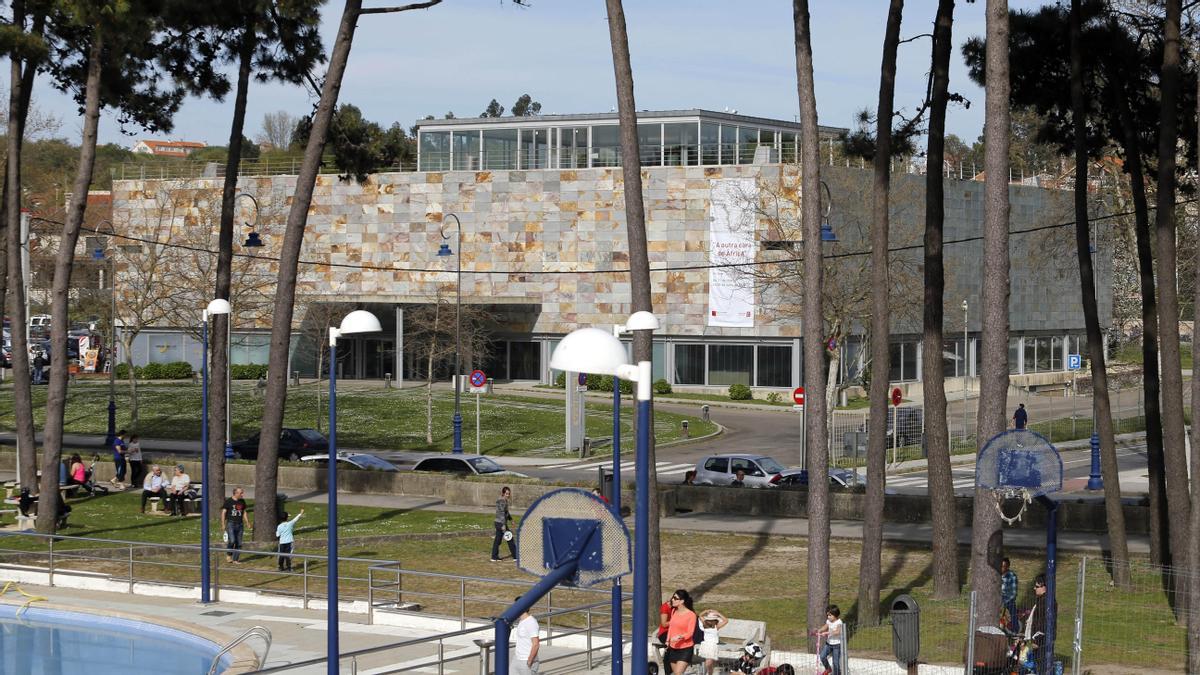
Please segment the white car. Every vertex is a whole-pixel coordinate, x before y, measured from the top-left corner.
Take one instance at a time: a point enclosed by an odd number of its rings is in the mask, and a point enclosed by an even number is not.
[[[733,453],[707,456],[696,465],[695,485],[729,486],[740,469],[744,474],[744,487],[775,487],[779,480],[784,467],[770,457],[758,454]]]
[[[338,465],[356,469],[393,472],[400,471],[398,467],[387,461],[374,455],[363,453],[344,453],[338,452],[337,457]],[[328,466],[329,454],[318,454],[301,457],[299,461],[308,464],[323,467]]]
[[[466,476],[474,475],[528,477],[522,474],[507,470],[489,457],[476,454],[463,454],[443,454],[427,456],[420,459],[412,466],[412,471],[423,471],[445,473],[450,473]]]

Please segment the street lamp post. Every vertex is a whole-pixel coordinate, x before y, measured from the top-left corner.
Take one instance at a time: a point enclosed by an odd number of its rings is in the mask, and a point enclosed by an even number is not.
[[[969,308],[968,301],[964,299],[961,304],[964,315],[963,331],[964,341],[962,359],[963,373],[962,402],[964,426],[962,436],[964,447],[966,444],[968,425],[967,396],[968,396],[969,362],[968,310]]]
[[[327,620],[327,675],[338,675],[340,671],[338,622],[337,489],[336,409],[336,363],[337,339],[344,335],[378,332],[382,330],[380,322],[376,316],[364,310],[355,310],[346,315],[338,328],[329,327],[328,334],[330,353],[329,386],[329,416],[327,486],[328,517],[327,524],[327,581],[328,597]]]
[[[557,370],[614,376],[614,388],[619,388],[617,378],[636,382],[637,422],[635,466],[636,484],[633,601],[631,662],[638,668],[647,663],[648,608],[649,512],[649,459],[652,362],[643,360],[634,365],[628,363],[625,348],[614,335],[596,328],[583,328],[572,332],[559,343],[552,356],[550,367]],[[626,331],[655,331],[659,326],[658,319],[650,312],[640,311],[631,315],[625,326]],[[619,610],[612,616],[614,628],[620,624]],[[614,632],[613,653],[620,649]]]
[[[201,603],[210,603],[210,501],[208,492],[211,488],[209,474],[208,422],[209,418],[208,405],[208,325],[210,316],[221,315],[229,315],[231,311],[230,303],[223,299],[211,300],[202,312],[202,425],[201,429],[202,471],[202,484],[205,494],[201,502]]]
[[[443,242],[440,246],[437,255],[440,257],[455,256],[457,265],[456,276],[456,330],[454,377],[453,447],[452,452],[456,454],[462,454],[462,421],[460,397],[461,393],[461,293],[462,267],[462,235],[461,222],[455,214],[445,214],[449,218],[453,218],[456,224],[457,237],[455,250],[451,250],[448,244]],[[443,230],[439,230],[443,240],[448,240],[449,236]]]
[[[115,440],[116,430],[115,376],[116,332],[116,265],[115,256],[110,256],[109,264],[110,308],[110,330],[108,356],[107,360],[109,371],[109,395],[107,423],[106,446],[111,448]]]
[[[1100,458],[1100,443],[1098,421],[1098,402],[1095,377],[1095,368],[1093,365],[1092,390],[1093,405],[1092,416],[1092,432],[1090,440],[1091,457],[1089,477],[1086,486],[1087,490],[1095,491],[1103,489],[1103,483]],[[1096,263],[1098,251],[1094,245],[1089,245],[1089,252],[1092,258],[1093,289],[1097,313],[1099,308],[1098,289],[1098,277]],[[1099,354],[1090,354],[1092,359],[1104,359],[1103,344]]]

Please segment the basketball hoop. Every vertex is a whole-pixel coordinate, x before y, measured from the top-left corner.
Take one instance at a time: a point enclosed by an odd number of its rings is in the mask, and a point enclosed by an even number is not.
[[[995,500],[995,504],[997,512],[1003,521],[1008,525],[1013,525],[1021,520],[1026,509],[1032,501],[1033,497],[1032,493],[1026,488],[1002,488],[992,490]],[[1020,502],[1020,507],[1016,514],[1012,516],[1007,515],[1004,511],[1003,507],[1004,501],[1018,499]]]

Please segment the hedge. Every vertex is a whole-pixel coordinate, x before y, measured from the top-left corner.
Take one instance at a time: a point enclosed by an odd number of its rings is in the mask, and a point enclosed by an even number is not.
[[[749,386],[742,384],[734,384],[729,387],[728,393],[730,400],[752,400],[752,391]]]
[[[144,366],[134,366],[134,378],[142,380],[171,379],[178,380],[191,378],[193,374],[193,369],[190,363],[181,361],[166,363],[150,363]],[[128,364],[122,363],[117,365],[115,376],[120,379],[128,379]]]
[[[232,379],[237,380],[254,380],[267,377],[268,366],[265,364],[235,364],[230,367],[230,374]]]

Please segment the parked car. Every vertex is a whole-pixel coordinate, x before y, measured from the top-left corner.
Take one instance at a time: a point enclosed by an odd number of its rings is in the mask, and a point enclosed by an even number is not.
[[[412,467],[412,471],[423,471],[449,473],[460,475],[480,475],[526,477],[522,474],[507,470],[491,458],[476,454],[456,454],[452,455],[433,455],[419,459]]]
[[[900,431],[898,442],[899,447],[918,445],[923,445],[923,433],[924,425],[922,407],[900,407],[894,411],[889,409],[887,416],[887,430],[888,448],[892,447],[893,441],[894,426],[898,420]],[[860,425],[858,431],[863,432],[869,431],[865,423]]]
[[[338,452],[336,458],[340,466],[352,467],[356,469],[390,472],[400,471],[397,466],[377,456],[365,453],[346,453]],[[328,467],[329,454],[318,454],[301,457],[299,461],[321,467]]]
[[[328,440],[319,432],[313,429],[305,429],[285,428],[281,430],[278,452],[279,459],[296,460],[304,456],[325,452],[328,453]],[[231,443],[232,450],[236,459],[246,459],[253,460],[257,459],[260,437],[260,433],[255,433],[249,438]]]
[[[707,456],[696,465],[695,485],[727,486],[733,481],[739,468],[745,472],[744,487],[775,487],[785,468],[772,458],[763,455],[734,453]]]
[[[863,473],[856,473],[850,469],[833,467],[828,470],[831,488],[838,490],[849,490],[859,486],[866,487],[867,479]],[[791,468],[782,472],[779,487],[802,487],[807,485],[807,481],[802,478],[803,468]],[[885,494],[896,494],[895,490],[885,487]]]

